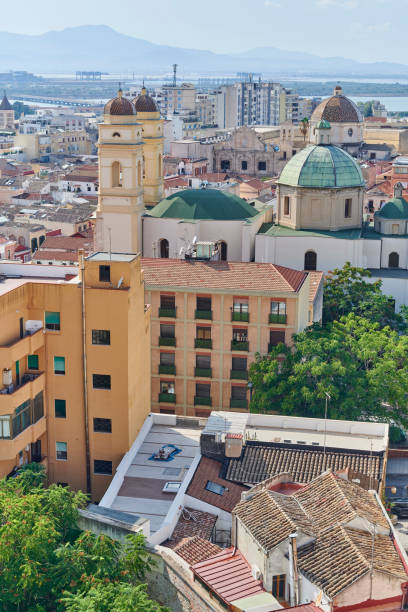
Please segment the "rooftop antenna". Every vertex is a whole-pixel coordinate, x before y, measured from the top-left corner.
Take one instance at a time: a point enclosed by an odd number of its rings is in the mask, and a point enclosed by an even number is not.
[[[176,87],[177,69],[178,65],[177,64],[173,64],[173,87]]]

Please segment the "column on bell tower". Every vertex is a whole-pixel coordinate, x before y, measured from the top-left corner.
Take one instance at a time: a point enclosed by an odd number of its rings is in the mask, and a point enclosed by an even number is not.
[[[104,110],[104,122],[99,125],[98,153],[99,165],[99,194],[96,218],[95,246],[96,250],[129,253],[137,253],[141,248],[141,216],[144,211],[142,166],[143,162],[143,150],[142,127],[137,118],[133,104],[123,96],[119,89],[118,96],[107,103]]]

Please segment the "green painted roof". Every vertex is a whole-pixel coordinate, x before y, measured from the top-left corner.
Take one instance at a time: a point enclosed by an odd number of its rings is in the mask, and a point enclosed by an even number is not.
[[[321,129],[330,129],[331,127],[331,126],[330,122],[324,119],[320,120],[316,127],[316,128]]]
[[[396,197],[387,202],[381,209],[375,213],[375,215],[383,218],[390,219],[408,219],[408,202],[402,197]]]
[[[357,187],[364,186],[364,180],[359,166],[355,160],[345,151],[337,147],[330,145],[310,145],[298,153],[287,163],[282,172],[278,181],[279,184],[297,187],[322,188],[336,188]]]
[[[272,225],[264,234],[268,236],[281,237],[303,237],[310,236],[314,237],[331,238],[354,240],[362,237],[362,232],[361,228],[354,228],[335,231],[323,230],[314,230],[310,229],[298,230],[278,225]]]
[[[259,212],[256,207],[250,205],[244,200],[233,194],[215,189],[186,189],[171,195],[159,202],[147,215],[160,218],[173,218],[191,220],[203,219],[214,220],[244,220],[256,216]]]

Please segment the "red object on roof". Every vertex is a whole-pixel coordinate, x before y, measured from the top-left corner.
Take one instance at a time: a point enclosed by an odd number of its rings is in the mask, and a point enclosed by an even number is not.
[[[231,547],[204,561],[196,564],[191,567],[195,577],[202,582],[228,604],[238,599],[251,596],[264,591],[261,581],[257,580],[253,578],[249,564],[240,552]]]
[[[240,433],[227,433],[226,436],[226,438],[233,439],[242,439],[243,435]]]
[[[322,609],[317,606],[313,603],[309,603],[311,604],[305,604],[298,606],[297,606],[286,609],[299,612],[322,612]]]
[[[46,231],[46,236],[58,236],[62,234],[62,233],[61,229],[56,229],[58,230],[54,230],[47,232]]]

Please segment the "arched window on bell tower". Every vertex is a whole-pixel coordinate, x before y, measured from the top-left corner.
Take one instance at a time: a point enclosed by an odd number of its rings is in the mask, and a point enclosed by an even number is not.
[[[143,179],[147,178],[146,177],[145,161],[145,157],[143,156],[142,170],[143,172]]]
[[[122,187],[122,170],[120,162],[116,161],[112,163],[112,187]]]
[[[141,161],[138,161],[137,170],[137,182],[138,186],[141,186],[142,182],[142,172],[141,165],[142,167]]]

